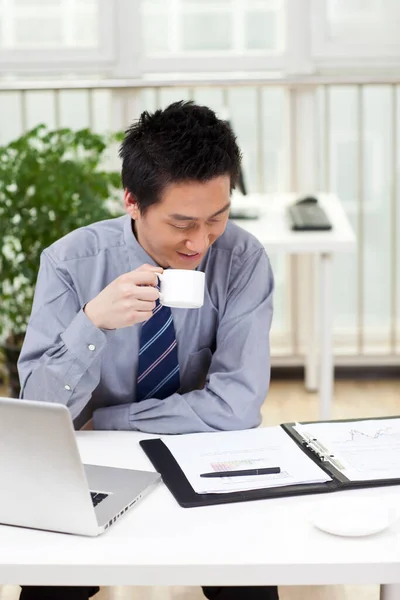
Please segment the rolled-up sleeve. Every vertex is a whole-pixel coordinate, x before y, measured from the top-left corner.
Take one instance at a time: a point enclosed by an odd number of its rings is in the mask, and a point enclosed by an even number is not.
[[[240,267],[234,277],[227,294],[225,309],[219,323],[216,338],[216,345],[203,389],[194,390],[184,394],[176,393],[163,400],[152,398],[133,404],[101,408],[94,412],[94,424],[96,429],[137,429],[145,432],[160,433],[186,433],[206,431],[245,429],[258,426],[261,422],[261,408],[268,391],[270,380],[270,350],[269,337],[273,311],[273,297],[274,281],[269,261],[264,249],[260,248],[252,253]]]
[[[58,267],[54,258],[45,251],[42,254],[32,310],[18,364],[21,387],[20,397],[26,399],[62,403],[69,407],[73,419],[80,413],[90,399],[93,391],[99,382],[101,371],[101,355],[107,344],[107,335],[103,330],[99,329],[86,317],[73,285],[66,271]]]

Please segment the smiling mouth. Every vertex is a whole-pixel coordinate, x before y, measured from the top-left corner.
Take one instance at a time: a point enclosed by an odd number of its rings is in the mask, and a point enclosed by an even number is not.
[[[202,255],[199,253],[187,253],[179,252],[178,250],[178,253],[182,258],[190,260],[190,259],[194,259],[199,257]]]

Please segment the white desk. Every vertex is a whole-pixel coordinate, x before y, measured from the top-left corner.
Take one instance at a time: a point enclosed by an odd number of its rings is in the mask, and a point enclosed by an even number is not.
[[[381,600],[398,600],[400,596],[400,522],[380,534],[357,539],[331,536],[316,529],[306,521],[314,506],[335,495],[306,496],[190,509],[180,508],[165,486],[161,483],[154,491],[103,535],[97,538],[87,538],[4,526],[0,526],[0,583],[5,584],[46,585],[167,585],[274,585],[383,584]],[[130,432],[79,432],[77,436],[83,461],[127,468],[153,468],[137,443],[139,439],[152,436]],[[376,496],[378,501],[399,504],[400,487],[339,493]]]
[[[236,223],[257,237],[265,247],[267,251],[284,253],[291,255],[313,255],[313,259],[318,272],[315,278],[320,290],[311,290],[309,299],[308,344],[305,365],[305,378],[306,388],[311,391],[319,390],[321,420],[331,418],[334,368],[332,342],[332,255],[341,252],[350,252],[355,250],[355,235],[339,199],[331,194],[317,194],[318,198],[333,226],[332,231],[310,232],[295,232],[290,229],[286,214],[286,206],[298,198],[299,194],[278,194],[260,195],[252,194],[244,197],[234,194],[232,204],[234,208],[253,207],[261,209],[261,217],[256,221],[237,220]],[[319,379],[317,375],[318,360],[318,345],[320,354]],[[319,324],[315,321],[319,314]]]

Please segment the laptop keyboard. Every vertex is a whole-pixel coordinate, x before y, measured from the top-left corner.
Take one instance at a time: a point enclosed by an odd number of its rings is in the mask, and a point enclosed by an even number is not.
[[[95,507],[109,495],[109,494],[104,493],[90,492],[93,504],[94,508]]]

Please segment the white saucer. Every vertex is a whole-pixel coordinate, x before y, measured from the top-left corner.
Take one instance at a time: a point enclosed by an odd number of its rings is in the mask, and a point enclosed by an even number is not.
[[[335,498],[335,500],[323,503],[319,506],[316,506],[311,519],[312,524],[319,529],[330,534],[341,536],[349,536],[354,537],[372,535],[380,532],[392,525],[399,517],[398,511],[392,507],[387,506],[376,498],[367,499],[347,498]]]

